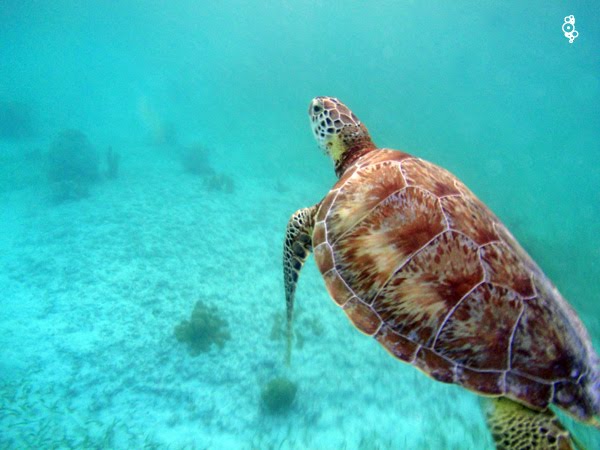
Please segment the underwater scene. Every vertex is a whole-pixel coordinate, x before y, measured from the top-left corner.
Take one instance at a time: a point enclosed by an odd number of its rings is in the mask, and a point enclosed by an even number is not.
[[[391,355],[384,346],[352,325],[366,318],[358,309],[352,322],[331,296],[313,256],[307,258],[296,286],[292,333],[288,334],[283,259],[287,222],[295,211],[318,204],[338,181],[333,162],[314,138],[308,113],[313,97],[337,97],[365,124],[376,147],[398,149],[449,170],[495,213],[566,298],[589,333],[578,332],[600,352],[600,10],[593,1],[430,1],[148,0],[131,2],[2,0],[0,12],[0,449],[493,449],[497,445],[486,422],[486,399],[463,383],[443,383]],[[600,430],[552,407],[579,448],[600,449]],[[534,327],[549,349],[563,337]],[[366,273],[377,269],[355,265],[351,268]],[[483,342],[494,338],[481,329]]]

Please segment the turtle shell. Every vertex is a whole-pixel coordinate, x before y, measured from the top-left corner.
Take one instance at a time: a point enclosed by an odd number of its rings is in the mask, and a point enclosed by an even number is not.
[[[372,336],[394,356],[415,366],[439,381],[456,383],[481,394],[508,397],[540,411],[553,402],[581,419],[587,419],[594,413],[584,385],[590,377],[589,338],[576,315],[541,271],[494,214],[451,173],[433,164],[401,152],[383,149],[365,155],[345,173],[319,205],[313,235],[314,256],[330,294],[359,330]]]

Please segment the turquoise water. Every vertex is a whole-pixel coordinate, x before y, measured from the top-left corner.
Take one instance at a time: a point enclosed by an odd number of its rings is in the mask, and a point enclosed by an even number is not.
[[[297,339],[290,368],[284,365],[285,345],[282,336],[284,301],[281,262],[283,235],[290,213],[319,201],[335,181],[331,163],[315,146],[305,111],[314,95],[338,96],[367,124],[377,145],[405,150],[450,169],[498,214],[574,306],[600,350],[600,59],[600,14],[591,1],[533,2],[437,2],[145,1],[118,7],[115,2],[3,1],[0,8],[0,448],[423,449],[470,449],[493,448],[476,396],[457,387],[434,382],[410,366],[395,361],[373,341],[355,330],[327,295],[312,258],[304,268],[297,294]],[[223,336],[223,342],[194,357],[174,333],[200,299],[204,316]],[[298,388],[288,409],[270,411],[262,396],[266,385],[276,377],[288,377]],[[600,448],[600,432],[568,422],[588,448]],[[565,16],[574,14],[579,35],[571,44],[560,30]]]

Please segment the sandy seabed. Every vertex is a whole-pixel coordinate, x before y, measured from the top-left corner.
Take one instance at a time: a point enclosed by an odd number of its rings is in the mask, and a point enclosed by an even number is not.
[[[0,201],[8,211],[0,257],[2,304],[0,327],[0,448],[375,449],[472,449],[493,448],[476,396],[458,387],[434,382],[415,369],[392,359],[377,343],[356,331],[328,296],[312,259],[306,265],[298,288],[296,329],[303,344],[295,346],[291,367],[284,365],[284,341],[272,337],[285,309],[280,257],[286,220],[295,209],[317,202],[324,193],[321,186],[300,180],[235,175],[235,192],[209,191],[200,178],[184,173],[177,161],[141,147],[124,157],[120,178],[94,186],[89,198],[53,206],[43,185],[3,192]],[[193,358],[174,337],[173,328],[189,315],[197,300],[202,300],[227,321],[231,338],[223,346]],[[270,415],[261,406],[261,388],[274,377],[285,375],[299,385],[296,400],[288,414]]]

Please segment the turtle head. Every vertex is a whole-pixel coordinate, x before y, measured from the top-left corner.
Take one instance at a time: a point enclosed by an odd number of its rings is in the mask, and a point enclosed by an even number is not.
[[[328,154],[334,162],[336,174],[340,176],[353,162],[365,153],[375,148],[367,129],[348,107],[334,97],[317,97],[312,100],[308,111],[313,132],[320,148]]]

